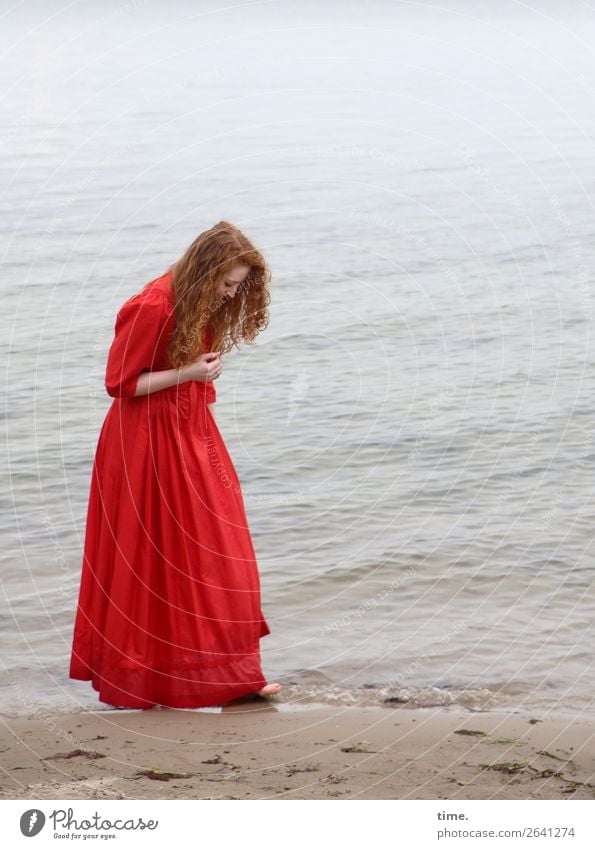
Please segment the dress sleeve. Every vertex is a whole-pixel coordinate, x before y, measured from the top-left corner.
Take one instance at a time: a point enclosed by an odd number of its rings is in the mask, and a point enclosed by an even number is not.
[[[166,309],[159,301],[133,296],[120,309],[117,315],[115,326],[115,334],[108,355],[105,378],[105,387],[108,394],[113,397],[133,397],[135,392],[140,372],[151,370],[153,365],[167,319]]]

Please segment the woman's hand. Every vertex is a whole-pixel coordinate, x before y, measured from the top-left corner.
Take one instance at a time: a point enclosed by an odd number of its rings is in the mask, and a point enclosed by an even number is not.
[[[217,379],[220,375],[222,371],[222,365],[220,357],[221,352],[209,352],[200,356],[194,362],[184,365],[179,369],[180,375],[182,381],[193,380],[203,381],[203,382]]]

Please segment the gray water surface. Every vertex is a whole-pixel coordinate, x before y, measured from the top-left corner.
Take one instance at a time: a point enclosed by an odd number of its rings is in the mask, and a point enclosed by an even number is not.
[[[463,704],[473,709],[508,706],[593,712],[594,565],[593,174],[595,12],[582,3],[441,3],[439,7],[413,3],[167,3],[119,4],[26,3],[4,12],[1,109],[2,346],[6,356],[6,461],[3,465],[1,713],[97,707],[90,684],[67,679],[93,453],[110,400],[103,387],[105,361],[119,305],[173,263],[197,234],[223,218],[235,223],[266,253],[273,275],[270,325],[253,346],[227,356],[218,386],[217,420],[240,477],[262,578],[263,609],[273,633],[261,642],[265,675],[285,683],[287,699],[305,702]]]

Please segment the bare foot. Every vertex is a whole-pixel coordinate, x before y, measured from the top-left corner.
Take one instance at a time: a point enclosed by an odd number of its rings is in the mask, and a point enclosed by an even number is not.
[[[260,691],[259,689],[256,694],[264,697],[272,695],[276,695],[282,689],[282,685],[276,682],[265,685]]]

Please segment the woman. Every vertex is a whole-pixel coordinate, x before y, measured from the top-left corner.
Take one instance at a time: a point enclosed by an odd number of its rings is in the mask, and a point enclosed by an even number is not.
[[[259,575],[238,477],[214,418],[215,388],[213,383],[222,373],[221,355],[255,338],[268,323],[270,273],[261,255],[238,229],[224,220],[195,239],[178,262],[126,301],[118,313],[106,368],[105,387],[114,399],[103,424],[98,441],[91,482],[79,600],[75,623],[69,677],[91,682],[101,701],[118,707],[149,708],[155,705],[177,708],[213,707],[250,693],[268,697],[282,690],[280,683],[267,684],[261,669],[259,639],[271,632],[261,610]]]

